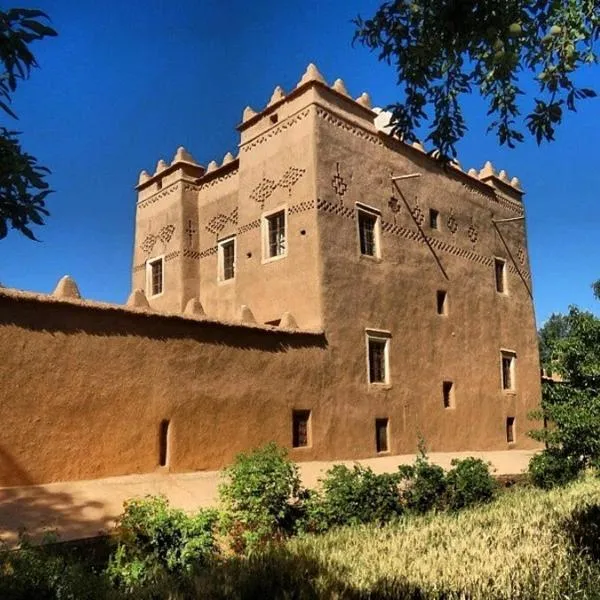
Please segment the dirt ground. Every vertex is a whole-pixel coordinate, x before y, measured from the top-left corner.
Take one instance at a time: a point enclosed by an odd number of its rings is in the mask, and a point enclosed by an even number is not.
[[[122,476],[96,480],[61,482],[37,486],[0,488],[0,540],[13,545],[17,539],[20,531],[26,531],[29,535],[37,537],[50,530],[56,532],[61,540],[92,537],[109,531],[122,510],[123,502],[133,497],[162,494],[166,495],[172,505],[187,510],[216,505],[217,491],[220,475],[220,471],[209,471],[173,474],[163,471],[150,474]],[[490,462],[496,475],[514,475],[524,471],[534,451],[508,451],[447,453],[430,453],[431,461],[448,469],[452,458],[478,457]],[[380,457],[356,461],[378,472],[394,471],[398,465],[414,462],[414,455],[400,455]],[[306,462],[299,465],[304,486],[314,487],[323,473],[335,463],[332,462]],[[350,465],[354,461],[335,461]]]

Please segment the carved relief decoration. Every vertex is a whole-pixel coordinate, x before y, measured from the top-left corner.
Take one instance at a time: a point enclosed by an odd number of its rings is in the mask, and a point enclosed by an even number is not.
[[[519,247],[517,254],[517,256],[518,260],[521,265],[524,265],[526,261],[526,256],[523,247]]]
[[[470,241],[474,244],[477,242],[478,238],[478,231],[473,222],[472,220],[467,233]]]
[[[237,225],[238,219],[238,209],[236,206],[229,215],[227,215],[220,213],[215,216],[211,218],[205,228],[209,233],[217,234],[224,229],[226,225],[230,222],[234,225]]]
[[[336,162],[336,172],[332,178],[332,186],[336,194],[339,198],[341,203],[343,202],[343,198],[348,186],[343,178],[340,173],[339,162]]]
[[[453,234],[457,234],[456,233],[458,229],[458,223],[456,218],[454,214],[454,210],[452,209],[451,208],[447,221],[447,227],[449,231]]]
[[[196,235],[198,232],[197,228],[194,225],[193,220],[189,219],[185,231],[187,238],[187,245],[190,247],[195,247],[197,244],[197,240]]]
[[[158,238],[164,243],[168,243],[171,239],[175,230],[175,227],[172,223],[168,225],[164,226],[159,230],[158,234]]]
[[[158,238],[154,234],[148,233],[140,245],[141,250],[147,254],[151,253],[156,243]]]
[[[421,227],[423,224],[425,216],[417,201],[416,205],[415,206],[412,211],[412,215],[416,223]]]
[[[306,172],[306,169],[290,166],[283,174],[277,182],[269,178],[263,177],[259,184],[254,188],[250,194],[250,198],[259,204],[263,208],[266,201],[274,192],[278,188],[286,189],[290,196],[293,187],[301,178]]]

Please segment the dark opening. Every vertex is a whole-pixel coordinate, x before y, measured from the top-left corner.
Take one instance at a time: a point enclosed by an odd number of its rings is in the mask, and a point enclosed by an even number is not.
[[[513,443],[515,440],[515,417],[507,417],[506,422],[506,438],[508,443]]]
[[[440,315],[447,315],[447,292],[443,290],[437,290],[437,313]]]
[[[310,410],[294,410],[292,415],[293,427],[292,438],[293,436],[292,444],[294,448],[310,446]]]
[[[502,386],[503,390],[513,390],[513,379],[512,375],[513,357],[508,355],[502,355]]]
[[[276,319],[274,320],[273,320],[265,322],[265,325],[269,325],[272,326],[277,327],[280,325],[281,319]]]
[[[270,115],[270,121],[274,124],[278,122],[278,117],[277,113],[273,113],[275,114]]]
[[[167,466],[168,462],[168,448],[170,420],[164,420],[160,422],[159,433],[159,466]]]
[[[375,420],[376,447],[378,453],[388,451],[388,418],[380,418]]]
[[[430,227],[433,229],[438,229],[439,219],[439,213],[438,211],[434,209],[430,209],[429,213],[430,223]]]
[[[157,190],[161,190],[162,188],[162,179],[158,179],[156,182],[157,188]]]
[[[499,259],[495,259],[495,276],[496,288],[497,292],[501,293],[505,293],[505,262]]]
[[[368,342],[369,378],[369,383],[386,383],[386,358],[385,354],[386,350],[386,340],[374,339],[369,339]]]
[[[358,218],[360,245],[360,251],[362,255],[372,256],[376,256],[376,236],[375,227],[376,229],[377,216],[372,214],[361,211],[359,211]]]
[[[443,400],[444,408],[454,408],[454,395],[453,382],[449,381],[443,381]]]

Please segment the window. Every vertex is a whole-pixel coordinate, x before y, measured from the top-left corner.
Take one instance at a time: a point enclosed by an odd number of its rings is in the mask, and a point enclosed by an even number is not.
[[[219,281],[225,281],[235,278],[235,237],[231,237],[218,242]]]
[[[147,277],[147,292],[148,296],[156,296],[162,294],[163,290],[164,279],[163,258],[159,258],[147,261],[147,269],[146,273]]]
[[[389,340],[390,334],[387,332],[372,331],[367,333],[368,380],[370,384],[385,384],[389,383]]]
[[[163,467],[168,465],[168,458],[169,434],[170,420],[164,420],[160,422],[159,433],[159,466],[163,466]]]
[[[274,258],[285,256],[286,252],[286,218],[285,209],[265,216],[263,221],[264,233],[264,247],[263,254],[266,260]]]
[[[515,417],[507,417],[506,422],[506,435],[507,443],[515,443]]]
[[[516,354],[511,351],[501,351],[501,367],[502,389],[505,391],[515,391],[515,370]]]
[[[449,381],[443,381],[443,404],[446,409],[454,408],[455,404],[454,393],[454,387],[453,382]]]
[[[292,444],[294,448],[310,446],[310,417],[311,413],[310,410],[294,410],[292,416]]]
[[[506,267],[506,261],[503,259],[495,258],[494,262],[495,272],[495,277],[496,291],[499,293],[506,293],[506,277],[505,273]]]
[[[360,250],[361,255],[380,258],[379,241],[379,213],[373,209],[358,207],[358,223]]]
[[[439,213],[438,211],[434,209],[430,209],[429,212],[429,216],[430,228],[433,229],[439,229]]]
[[[447,296],[447,292],[443,290],[438,290],[436,295],[437,303],[437,315],[448,315]]]
[[[388,452],[389,447],[388,444],[388,418],[379,418],[375,420],[376,449],[378,453]]]

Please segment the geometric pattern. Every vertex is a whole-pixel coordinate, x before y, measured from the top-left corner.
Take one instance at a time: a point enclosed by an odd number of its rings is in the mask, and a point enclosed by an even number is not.
[[[467,233],[470,241],[474,244],[477,242],[478,236],[478,231],[473,222],[471,222]]]
[[[205,229],[210,233],[216,234],[224,229],[228,222],[230,222],[234,225],[237,225],[238,217],[238,209],[237,207],[232,210],[230,214],[228,215],[221,213],[218,214],[212,218],[210,220],[206,226]]]
[[[250,194],[250,198],[262,206],[263,208],[266,201],[274,192],[277,188],[281,188],[287,190],[290,196],[293,187],[305,173],[305,169],[294,167],[289,167],[277,182],[271,179],[264,177],[255,187]]]
[[[169,242],[175,230],[175,226],[171,224],[164,226],[159,230],[158,234],[158,238],[165,244]]]
[[[450,214],[447,220],[447,225],[448,229],[452,234],[456,233],[458,229],[458,225],[453,209],[451,209]]]
[[[423,224],[424,220],[424,214],[418,203],[417,203],[413,209],[412,214],[414,221],[418,224],[419,228]]]
[[[336,172],[332,178],[332,186],[336,194],[340,197],[340,201],[342,201],[343,197],[346,192],[348,187],[343,178],[340,174],[339,163],[340,162],[336,162]]]
[[[151,253],[158,238],[153,234],[147,234],[140,246],[143,252],[147,254]]]

